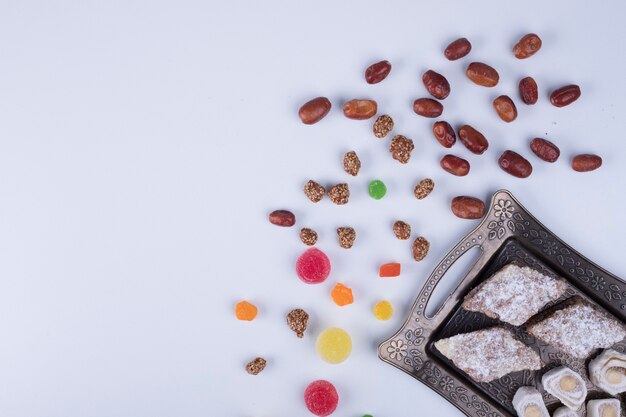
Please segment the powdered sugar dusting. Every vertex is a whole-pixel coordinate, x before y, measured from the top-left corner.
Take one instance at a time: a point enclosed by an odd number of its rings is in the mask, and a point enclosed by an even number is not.
[[[510,331],[500,327],[495,327],[455,336],[437,341],[434,345],[442,354],[448,358],[460,369],[464,371],[473,379],[478,382],[488,382],[501,377],[512,372],[524,370],[537,370],[541,368],[541,360],[535,351],[512,337]]]
[[[554,312],[539,322],[528,327],[529,333],[556,348],[576,358],[583,358],[589,355],[592,350],[599,348],[607,348],[620,341],[626,337],[626,332],[620,322],[581,300],[575,303]]]
[[[538,313],[546,304],[559,298],[565,292],[567,284],[562,280],[549,277],[527,266],[521,267],[510,263],[501,269],[468,294],[462,306],[465,310],[481,312],[486,315],[517,326],[522,325],[532,316]]]

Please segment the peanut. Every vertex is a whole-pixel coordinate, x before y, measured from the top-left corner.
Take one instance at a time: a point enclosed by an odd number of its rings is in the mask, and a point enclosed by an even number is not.
[[[575,171],[580,172],[585,172],[592,171],[598,168],[602,165],[602,159],[600,156],[592,154],[580,154],[575,156],[572,160],[572,167]]]
[[[580,86],[571,84],[571,85],[563,86],[553,91],[550,96],[550,100],[553,105],[557,107],[563,107],[568,105],[574,102],[580,97],[581,93]]]
[[[447,59],[451,61],[457,60],[469,54],[472,48],[471,44],[468,39],[464,38],[459,38],[448,45],[444,51],[444,54]]]
[[[553,143],[547,140],[540,138],[536,138],[531,141],[530,146],[531,149],[536,156],[543,160],[547,162],[554,162],[558,159],[560,155],[560,151],[558,147]]]
[[[377,111],[377,105],[376,101],[372,100],[362,99],[354,99],[345,103],[343,109],[344,115],[348,118],[356,120],[364,120],[369,119],[375,115]]]
[[[442,114],[443,110],[443,105],[437,101],[433,99],[427,98],[422,98],[414,100],[414,112],[419,115],[430,118],[434,118],[438,117]]]
[[[331,107],[331,102],[325,97],[318,97],[313,99],[302,105],[299,111],[299,116],[304,124],[310,125],[316,123],[326,116],[326,114],[330,111]]]
[[[468,161],[462,158],[450,154],[446,154],[440,161],[440,165],[443,169],[451,174],[458,176],[465,176],[469,173],[470,169],[470,165]]]
[[[536,81],[531,77],[526,77],[519,81],[519,91],[523,102],[528,105],[532,105],[536,103],[538,99],[538,89]]]
[[[529,57],[533,55],[538,52],[542,45],[542,42],[538,35],[532,33],[524,36],[515,44],[513,48],[513,52],[516,58],[520,59],[524,59]]]
[[[480,219],[483,215],[485,207],[484,202],[477,198],[466,196],[459,196],[452,199],[451,204],[451,209],[455,216],[464,219]]]
[[[488,142],[484,135],[469,125],[465,125],[460,128],[458,132],[460,141],[466,146],[468,150],[475,154],[482,154],[487,150],[488,146]]]
[[[275,210],[269,214],[269,220],[272,224],[283,227],[290,227],[294,225],[296,221],[295,216],[293,213],[287,210]]]
[[[506,150],[500,157],[498,161],[501,168],[506,172],[516,177],[521,178],[525,178],[531,175],[532,171],[532,166],[530,162],[517,153],[510,150]]]
[[[475,83],[481,86],[489,87],[493,87],[497,85],[499,81],[499,74],[495,69],[488,65],[483,63],[477,62],[473,62],[467,67],[466,74],[469,79]]]
[[[391,70],[391,65],[389,61],[383,60],[368,67],[365,72],[365,79],[368,84],[375,84],[380,82],[384,80],[389,74]]]
[[[437,141],[443,146],[447,148],[451,147],[455,144],[456,140],[456,135],[453,129],[450,124],[444,121],[438,121],[433,124],[433,133]]]
[[[513,121],[517,118],[517,110],[515,105],[511,98],[505,95],[502,95],[493,100],[493,106],[497,113],[500,118],[505,122],[509,123]]]
[[[450,85],[446,78],[442,75],[432,70],[429,70],[423,74],[422,80],[424,85],[429,93],[434,97],[440,100],[444,99],[449,95],[450,91]]]

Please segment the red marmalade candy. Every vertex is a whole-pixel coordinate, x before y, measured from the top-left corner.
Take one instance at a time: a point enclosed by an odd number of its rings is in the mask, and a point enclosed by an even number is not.
[[[304,400],[309,411],[317,416],[322,417],[328,416],[334,412],[338,404],[339,396],[333,384],[324,380],[318,380],[309,384],[304,393]]]
[[[316,248],[310,248],[300,255],[296,263],[296,270],[299,278],[304,282],[308,284],[315,284],[324,282],[329,275],[331,268],[330,260],[324,252]]]

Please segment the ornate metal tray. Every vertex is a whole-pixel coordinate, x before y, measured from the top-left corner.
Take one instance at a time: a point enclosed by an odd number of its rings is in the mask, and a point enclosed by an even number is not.
[[[476,330],[501,323],[482,314],[463,310],[459,307],[465,295],[476,285],[506,264],[513,262],[525,264],[546,274],[556,274],[568,280],[569,288],[562,298],[547,306],[544,311],[574,296],[582,296],[626,324],[626,283],[582,256],[552,233],[536,219],[506,189],[494,193],[487,214],[480,225],[459,242],[439,264],[425,282],[405,323],[399,331],[379,346],[379,357],[384,361],[402,370],[431,388],[470,417],[496,417],[516,415],[511,402],[516,390],[521,386],[534,386],[541,391],[550,413],[560,405],[559,401],[543,390],[540,379],[544,372],[565,364],[585,377],[590,398],[605,398],[611,397],[592,385],[587,376],[587,363],[598,353],[594,352],[584,360],[572,358],[527,334],[523,328],[503,324],[512,330],[517,338],[537,351],[546,366],[538,371],[525,371],[512,373],[490,383],[477,383],[456,367],[432,346],[434,341],[457,334]],[[455,262],[476,245],[483,252],[432,318],[426,315],[426,307],[434,289]],[[626,341],[622,340],[612,348],[626,353]],[[583,417],[586,413],[584,408],[580,412]]]

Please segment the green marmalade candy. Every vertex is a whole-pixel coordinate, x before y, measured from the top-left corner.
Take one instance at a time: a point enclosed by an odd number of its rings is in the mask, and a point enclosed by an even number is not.
[[[383,182],[379,180],[374,180],[369,183],[369,185],[368,190],[371,197],[377,200],[379,200],[383,198],[386,194],[387,190],[387,188]]]

